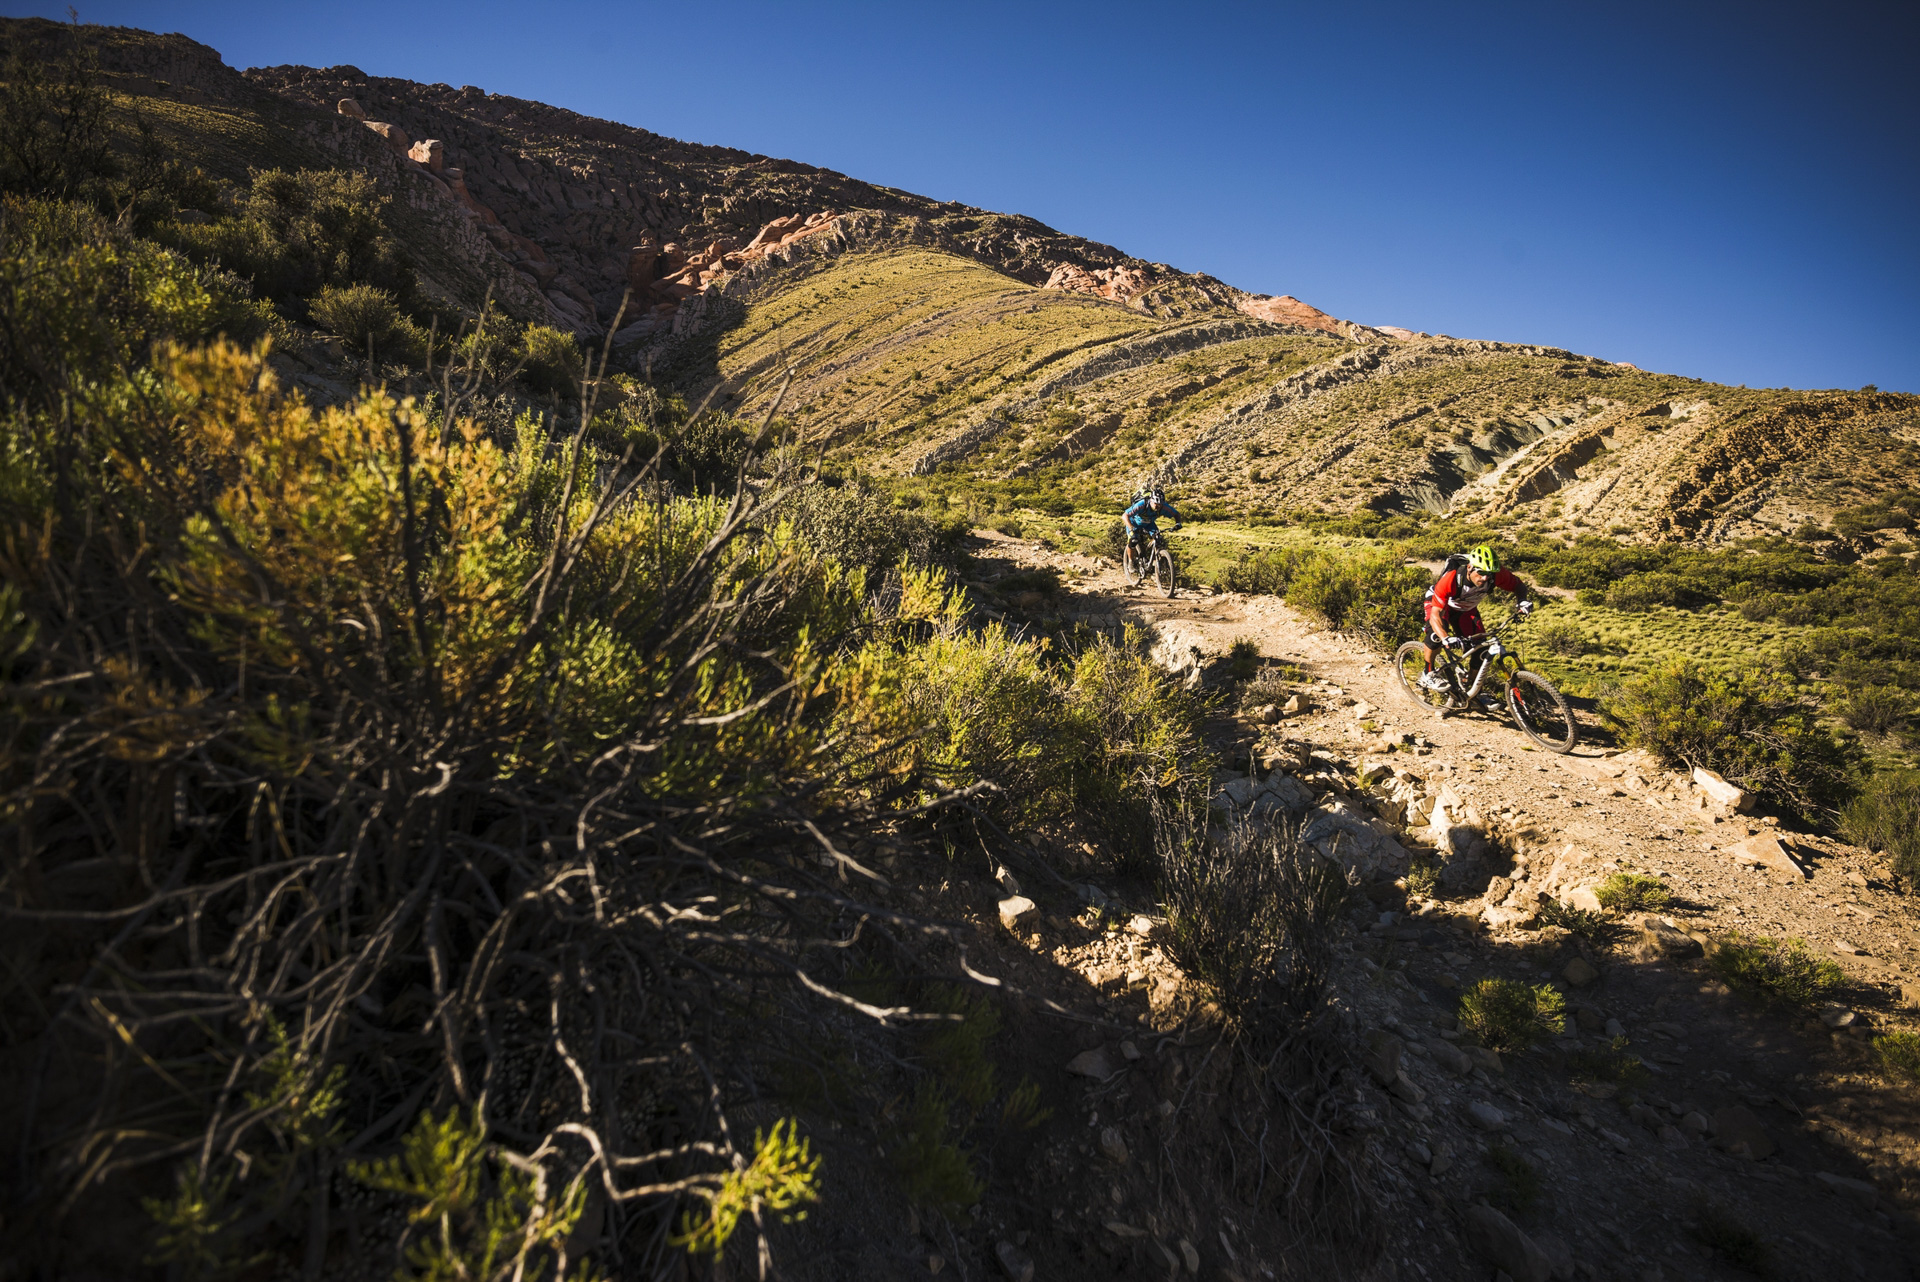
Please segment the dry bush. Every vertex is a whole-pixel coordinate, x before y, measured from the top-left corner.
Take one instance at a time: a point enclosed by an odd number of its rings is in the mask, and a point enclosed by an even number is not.
[[[609,1240],[642,1270],[731,1230],[745,1200],[794,1198],[811,1160],[789,1131],[753,1143],[727,1120],[767,1046],[882,1016],[833,987],[851,938],[907,950],[919,927],[864,898],[872,874],[853,852],[881,849],[931,795],[908,787],[881,752],[900,728],[882,676],[815,641],[854,630],[864,606],[839,569],[801,554],[744,490],[730,499],[673,499],[636,458],[596,458],[581,438],[495,440],[463,418],[450,384],[439,415],[376,394],[318,412],[279,388],[259,351],[165,349],[151,372],[107,364],[54,415],[15,412],[15,469],[0,499],[5,812],[9,1052],[22,1084],[11,1105],[23,1205],[55,1218],[104,1185],[174,1189],[152,1200],[162,1257],[197,1268],[237,1263],[244,1249],[319,1261],[340,1171],[408,1135],[426,1163],[405,1187],[434,1206],[496,1164],[501,1198],[461,1213],[524,1220],[526,1247],[564,1272],[567,1235],[589,1184],[605,1198]],[[675,1236],[670,1217],[687,1204],[707,1208]],[[52,1241],[13,1236],[16,1256]],[[444,1251],[480,1250],[455,1232]]]

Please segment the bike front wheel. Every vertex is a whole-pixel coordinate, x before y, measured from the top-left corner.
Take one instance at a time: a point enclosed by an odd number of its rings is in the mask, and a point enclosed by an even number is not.
[[[1130,586],[1142,577],[1134,547],[1130,543],[1123,549],[1122,568],[1124,581]]]
[[[1394,655],[1394,667],[1404,692],[1417,703],[1437,713],[1444,711],[1453,704],[1451,682],[1447,681],[1448,689],[1435,690],[1421,683],[1427,675],[1425,646],[1419,641],[1411,641],[1402,645]]]
[[[1155,557],[1153,563],[1153,573],[1157,588],[1164,597],[1171,598],[1174,594],[1176,585],[1173,561],[1170,551],[1162,549]]]
[[[1561,754],[1570,753],[1577,739],[1577,723],[1566,700],[1552,684],[1535,673],[1523,670],[1515,673],[1507,688],[1507,703],[1515,724],[1527,737],[1548,750]]]

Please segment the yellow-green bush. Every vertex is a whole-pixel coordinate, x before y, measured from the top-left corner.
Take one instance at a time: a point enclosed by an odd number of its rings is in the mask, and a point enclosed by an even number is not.
[[[1858,750],[1838,740],[1820,726],[1815,715],[1781,674],[1758,668],[1719,671],[1685,659],[1675,660],[1624,687],[1607,707],[1608,714],[1623,726],[1627,738],[1673,768],[1707,767],[1747,789],[1803,812],[1836,809],[1854,790],[1850,776],[1860,760]]]
[[[1531,986],[1518,981],[1490,977],[1477,982],[1463,994],[1458,1013],[1462,1031],[1494,1051],[1523,1051],[1564,1030],[1565,1000],[1559,992],[1548,985]]]
[[[570,398],[579,396],[585,365],[583,353],[572,335],[550,326],[534,324],[525,328],[515,352],[520,378],[537,394]]]
[[[326,286],[367,285],[386,290],[405,308],[415,303],[415,277],[399,245],[385,227],[383,211],[388,201],[364,172],[341,170],[273,170],[254,172],[250,189],[231,214],[206,222],[166,222],[155,229],[155,236],[196,260],[216,264],[251,282],[256,295],[284,303],[311,298]]]
[[[1735,931],[1715,942],[1708,955],[1711,966],[1729,985],[1776,1004],[1807,1009],[1843,986],[1846,981],[1845,973],[1836,963],[1816,955],[1801,938],[1778,940],[1764,936],[1747,937]]]
[[[354,355],[382,363],[419,365],[427,355],[427,335],[402,313],[390,292],[368,285],[325,286],[311,302],[308,317],[316,327],[340,336]]]
[[[1896,770],[1876,773],[1841,813],[1841,830],[1850,842],[1884,852],[1892,875],[1910,889],[1920,884],[1920,771]]]

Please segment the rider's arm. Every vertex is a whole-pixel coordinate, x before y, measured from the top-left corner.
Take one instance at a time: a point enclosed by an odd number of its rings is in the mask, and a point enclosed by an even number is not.
[[[1177,508],[1170,504],[1164,503],[1162,505],[1164,511],[1173,520],[1176,529],[1184,524],[1183,520]]]
[[[1530,589],[1526,583],[1508,570],[1502,569],[1494,576],[1494,587],[1513,594],[1519,602],[1528,599]]]

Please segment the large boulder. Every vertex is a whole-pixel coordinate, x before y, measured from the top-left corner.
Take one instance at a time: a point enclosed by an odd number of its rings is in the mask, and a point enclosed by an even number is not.
[[[1465,1216],[1468,1241],[1481,1258],[1503,1272],[1515,1282],[1550,1282],[1554,1272],[1552,1260],[1530,1237],[1504,1215],[1490,1206],[1477,1205],[1468,1209]]]
[[[1351,808],[1342,800],[1311,811],[1301,830],[1301,839],[1341,865],[1364,875],[1392,878],[1404,874],[1411,861],[1410,852],[1383,829],[1384,825]]]
[[[1777,836],[1763,833],[1749,838],[1733,847],[1732,854],[1737,863],[1760,865],[1768,871],[1798,880],[1812,876],[1790,854],[1785,844]]]
[[[339,114],[350,119],[365,121],[366,117],[365,110],[358,101],[352,98],[343,98],[338,101],[337,110]]]
[[[1693,780],[1708,800],[1719,807],[1738,813],[1749,813],[1754,805],[1751,794],[1712,771],[1696,766],[1692,773]]]
[[[365,127],[382,138],[395,153],[406,158],[412,146],[404,129],[395,123],[362,120]]]
[[[443,141],[436,139],[427,139],[414,143],[408,151],[408,157],[434,173],[441,173],[444,168],[445,151]]]

